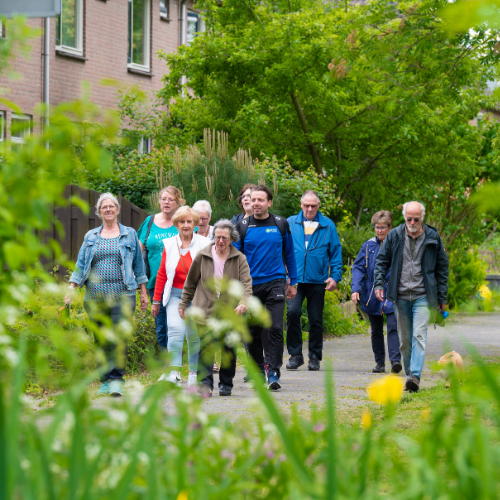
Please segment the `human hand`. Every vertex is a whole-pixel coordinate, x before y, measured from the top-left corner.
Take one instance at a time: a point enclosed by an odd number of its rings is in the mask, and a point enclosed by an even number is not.
[[[75,287],[71,287],[70,285],[70,289],[66,295],[64,299],[64,301],[66,305],[70,305],[73,300],[75,293]]]
[[[247,306],[243,304],[239,304],[235,309],[235,311],[236,313],[241,315],[247,312],[248,308]]]
[[[287,297],[287,299],[293,299],[296,295],[297,291],[297,287],[295,286],[289,286],[286,293]]]
[[[179,315],[181,318],[181,319],[185,320],[186,318],[186,311],[183,309],[178,309]]]
[[[351,294],[351,299],[353,303],[357,305],[357,304],[360,299],[360,294],[356,292]]]
[[[141,311],[144,311],[148,309],[149,303],[147,292],[143,292],[141,291],[140,297]]]
[[[160,304],[153,304],[151,310],[153,318],[157,318],[156,317],[159,313],[160,308]]]
[[[377,289],[376,291],[375,289],[375,294],[378,300],[380,301],[384,301],[384,290],[382,289]]]
[[[337,287],[337,282],[334,281],[333,278],[329,277],[325,282],[326,284],[327,282],[326,291],[332,291],[336,289]]]
[[[440,304],[438,305],[438,309],[440,312],[444,312],[446,309],[447,304],[445,302],[444,304]]]

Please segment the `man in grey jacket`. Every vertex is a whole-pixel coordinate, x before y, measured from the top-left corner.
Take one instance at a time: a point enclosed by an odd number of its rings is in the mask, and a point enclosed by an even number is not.
[[[397,317],[401,351],[407,376],[406,389],[411,392],[418,392],[424,362],[429,319],[434,319],[436,314],[445,310],[448,285],[448,259],[437,230],[431,226],[422,224],[426,213],[424,205],[418,202],[413,201],[404,204],[403,211],[405,222],[391,231],[385,240],[376,258],[374,288],[378,300],[384,300],[384,280],[388,269],[392,268],[387,290],[387,298],[394,303]]]

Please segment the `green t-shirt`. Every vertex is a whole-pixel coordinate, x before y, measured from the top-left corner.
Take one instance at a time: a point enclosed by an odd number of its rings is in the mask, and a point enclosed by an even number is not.
[[[177,229],[174,225],[168,228],[160,228],[153,222],[147,241],[148,257],[151,275],[147,285],[147,289],[154,289],[157,275],[160,266],[162,254],[164,247],[163,240],[179,234]],[[143,222],[137,233],[139,239],[143,245],[146,237],[150,216]]]

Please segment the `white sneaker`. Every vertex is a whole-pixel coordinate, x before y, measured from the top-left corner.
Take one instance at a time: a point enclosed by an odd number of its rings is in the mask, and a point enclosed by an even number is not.
[[[189,388],[198,386],[197,377],[197,372],[190,372],[188,376],[188,378],[187,387]]]
[[[180,372],[173,370],[172,370],[168,376],[166,374],[162,374],[158,381],[164,381],[168,382],[173,383],[178,386],[181,386],[181,379]]]

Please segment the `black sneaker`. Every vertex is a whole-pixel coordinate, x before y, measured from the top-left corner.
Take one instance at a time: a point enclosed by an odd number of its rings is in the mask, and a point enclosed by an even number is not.
[[[223,384],[219,384],[219,396],[231,396],[232,388],[231,388],[228,386]]]
[[[377,364],[375,368],[373,368],[372,373],[385,373],[385,365]]]
[[[304,364],[304,359],[303,355],[291,355],[291,356],[288,363],[287,362],[286,369],[289,370],[296,370],[301,366]]]
[[[405,387],[407,391],[414,393],[418,392],[419,390],[419,380],[415,377],[416,376],[410,375],[406,381]]]
[[[308,365],[308,369],[311,371],[318,371],[320,368],[320,361],[316,355],[312,354],[311,353]]]
[[[396,374],[400,373],[402,369],[402,364],[398,361],[394,361],[396,362],[392,363],[391,372]]]

